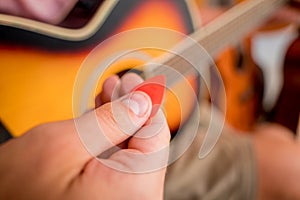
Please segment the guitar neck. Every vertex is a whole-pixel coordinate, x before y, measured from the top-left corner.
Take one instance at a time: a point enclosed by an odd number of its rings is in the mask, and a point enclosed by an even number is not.
[[[181,58],[176,55],[167,55],[159,62],[171,67],[181,74],[186,75],[195,71],[191,65],[187,66],[186,60],[193,61],[192,65],[206,65],[211,61],[207,54],[213,57],[217,56],[223,48],[229,45],[237,43],[241,39],[248,33],[258,27],[267,20],[270,15],[283,4],[287,0],[249,0],[238,4],[220,16],[210,23],[195,32],[188,37],[184,39],[174,47],[174,52],[178,52]],[[159,67],[154,69],[150,77],[159,74],[164,74],[168,76],[173,73],[169,70],[162,71]],[[206,50],[199,53],[199,45],[200,45]],[[175,74],[173,80],[175,81],[180,77]],[[168,85],[172,85],[172,80],[166,84]],[[196,42],[191,42],[192,40]]]
[[[199,30],[193,33],[190,37],[199,42],[206,50],[210,55],[215,56],[219,54],[222,49],[228,45],[237,43],[241,39],[248,33],[258,27],[267,20],[269,16],[283,4],[287,0],[249,0],[238,4],[210,23],[206,26]]]

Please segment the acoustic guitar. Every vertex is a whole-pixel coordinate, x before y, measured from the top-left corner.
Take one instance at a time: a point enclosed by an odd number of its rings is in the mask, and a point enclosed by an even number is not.
[[[118,33],[136,28],[151,27],[167,28],[186,34],[195,41],[203,46],[210,55],[217,56],[223,48],[229,44],[233,44],[254,28],[260,25],[271,13],[285,2],[284,0],[251,0],[240,3],[206,26],[198,30],[194,30],[191,1],[160,0],[144,1],[133,0],[129,2],[125,0],[120,1],[112,0],[110,1],[99,1],[90,20],[85,20],[77,26],[71,26],[70,22],[75,21],[70,15],[68,20],[59,26],[55,26],[27,19],[6,15],[0,15],[0,90],[1,94],[0,103],[0,118],[5,127],[15,136],[19,136],[27,130],[41,123],[66,119],[73,117],[72,106],[73,88],[77,72],[86,57],[95,46],[109,37]],[[169,126],[173,130],[178,129],[194,109],[194,97],[198,90],[198,73],[190,73],[191,67],[186,66],[186,62],[178,60],[178,56],[168,56],[162,64],[172,67],[184,75],[184,79],[175,80],[166,86],[176,92],[175,98],[173,92],[168,92],[164,106]],[[178,43],[182,50],[182,54],[193,60],[198,61],[197,53],[193,53],[194,46],[186,45],[183,38],[171,38],[160,41],[165,49],[170,49]],[[106,76],[125,71],[143,63],[137,60],[132,60],[132,63],[126,61],[121,64],[116,65],[99,80],[99,89]],[[105,56],[114,45],[122,45],[122,42],[105,45],[101,50]],[[161,56],[162,52],[158,53],[149,51],[148,54],[154,57]],[[153,76],[162,72],[158,69],[153,67]],[[147,35],[157,42],[157,37],[153,35]],[[130,39],[129,43],[134,42],[134,38]]]

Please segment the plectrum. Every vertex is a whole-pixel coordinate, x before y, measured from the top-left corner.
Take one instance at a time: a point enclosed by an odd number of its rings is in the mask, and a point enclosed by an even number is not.
[[[166,80],[165,76],[161,75],[160,75],[152,78],[148,79],[131,90],[134,91],[141,91],[147,93],[151,99],[152,103],[152,110],[150,116],[151,117],[155,115],[159,109],[162,103],[164,96],[166,84]]]

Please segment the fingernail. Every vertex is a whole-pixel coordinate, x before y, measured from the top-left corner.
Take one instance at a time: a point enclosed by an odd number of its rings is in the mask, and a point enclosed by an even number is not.
[[[148,111],[150,107],[151,100],[150,99],[145,93],[141,92],[133,92],[127,98],[123,100],[123,104],[124,102],[132,112],[136,115],[140,117],[144,116]]]
[[[145,93],[141,92],[133,92],[127,98],[123,100],[123,104],[124,102],[134,114],[140,117],[144,116],[148,111],[150,107],[151,103],[151,101],[150,99]]]

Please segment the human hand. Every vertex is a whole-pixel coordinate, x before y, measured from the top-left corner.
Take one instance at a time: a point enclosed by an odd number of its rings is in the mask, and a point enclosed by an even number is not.
[[[93,199],[162,199],[163,191],[164,177],[167,163],[170,134],[164,116],[160,110],[152,119],[148,120],[151,110],[150,98],[143,92],[134,92],[100,106],[93,112],[88,113],[77,119],[45,124],[34,128],[21,137],[10,141],[0,147],[0,199]],[[89,138],[94,130],[89,123],[96,113],[98,123],[101,130],[99,134],[103,141],[93,141],[94,148],[85,143],[86,148],[81,144],[85,137]],[[96,155],[105,152],[113,146],[127,140],[125,148],[120,149],[105,159],[93,157],[87,150]],[[107,83],[101,95],[108,97]],[[122,81],[126,87],[136,85],[123,80]],[[78,127],[88,128],[89,132],[80,130],[78,138]],[[133,105],[133,109],[128,108],[128,105]],[[123,116],[119,119],[116,115]]]
[[[78,0],[22,0],[6,0],[4,1],[0,1],[0,13],[5,13],[18,16],[34,19],[42,21],[53,24],[56,24],[62,21],[76,4]]]

